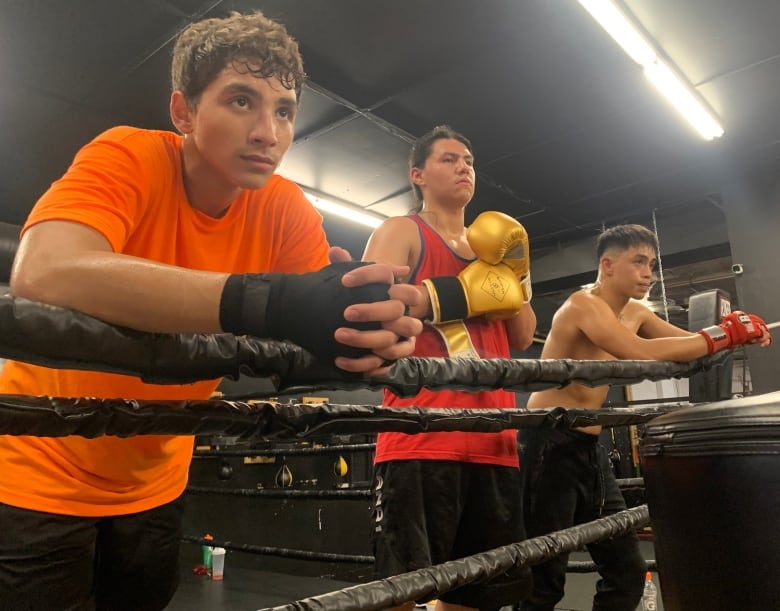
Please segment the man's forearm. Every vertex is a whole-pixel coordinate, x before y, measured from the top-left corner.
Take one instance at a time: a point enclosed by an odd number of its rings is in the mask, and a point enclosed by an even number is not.
[[[220,332],[219,309],[221,292],[229,274],[191,270],[158,263],[122,254],[95,252],[86,252],[77,254],[69,254],[60,261],[51,261],[44,265],[21,265],[15,270],[11,280],[11,293],[33,300],[78,310],[110,323],[145,331],[177,333]]]

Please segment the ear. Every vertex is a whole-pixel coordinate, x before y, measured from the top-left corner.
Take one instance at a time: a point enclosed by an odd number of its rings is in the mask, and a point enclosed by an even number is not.
[[[170,114],[172,122],[179,132],[186,135],[192,132],[193,126],[193,117],[194,111],[182,92],[178,90],[171,93],[170,108]]]
[[[600,266],[601,270],[604,274],[608,276],[612,274],[614,268],[614,264],[613,260],[609,257],[603,256],[600,261]]]
[[[424,179],[422,173],[422,168],[412,167],[410,170],[410,179],[412,183],[418,186],[422,186],[424,183]]]

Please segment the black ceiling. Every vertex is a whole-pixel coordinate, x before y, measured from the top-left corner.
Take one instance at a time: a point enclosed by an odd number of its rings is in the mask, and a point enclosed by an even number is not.
[[[605,224],[627,221],[649,222],[653,213],[673,216],[684,206],[708,206],[716,217],[721,178],[736,166],[777,164],[780,151],[780,4],[774,0],[628,0],[623,4],[720,116],[726,134],[719,141],[705,142],[684,123],[575,0],[407,0],[381,3],[371,0],[70,0],[4,1],[0,21],[0,221],[20,224],[39,195],[62,173],[78,147],[115,123],[168,129],[168,65],[173,37],[189,22],[203,16],[258,9],[282,21],[301,44],[310,83],[302,97],[296,140],[279,171],[308,189],[381,215],[404,214],[413,203],[407,180],[406,158],[410,140],[438,124],[447,123],[472,138],[478,174],[477,196],[468,209],[470,218],[483,209],[499,209],[521,220],[532,238],[532,254],[549,252],[578,239],[591,236]],[[370,230],[326,217],[331,242],[348,247],[358,258]]]

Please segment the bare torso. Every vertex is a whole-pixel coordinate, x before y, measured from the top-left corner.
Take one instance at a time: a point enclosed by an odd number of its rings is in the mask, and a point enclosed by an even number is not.
[[[581,330],[578,323],[578,312],[571,304],[571,296],[556,313],[553,319],[551,331],[545,342],[541,358],[546,359],[605,360],[615,360],[616,357],[594,344]],[[539,409],[560,406],[570,408],[599,409],[603,405],[609,390],[609,386],[590,387],[578,384],[570,384],[564,387],[531,393],[527,405],[528,409]],[[619,323],[633,333],[637,333],[642,323],[643,307],[633,308],[630,301],[623,309],[620,316],[616,317]],[[590,434],[597,435],[601,432],[601,426],[591,426],[577,429]]]

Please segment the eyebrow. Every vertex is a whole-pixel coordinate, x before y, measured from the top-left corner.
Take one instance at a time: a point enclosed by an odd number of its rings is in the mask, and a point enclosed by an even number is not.
[[[461,154],[456,152],[449,151],[445,151],[441,153],[441,157],[452,156],[458,158],[462,157],[467,160],[474,161],[474,156],[469,153],[465,154]]]
[[[644,254],[638,253],[634,256],[634,260],[649,261],[654,264],[657,263],[657,257],[650,257]]]
[[[233,82],[225,85],[222,90],[222,93],[230,95],[241,93],[254,98],[261,98],[262,94],[256,89],[244,83]],[[277,101],[280,105],[290,107],[297,107],[297,99],[288,95],[282,95]]]

